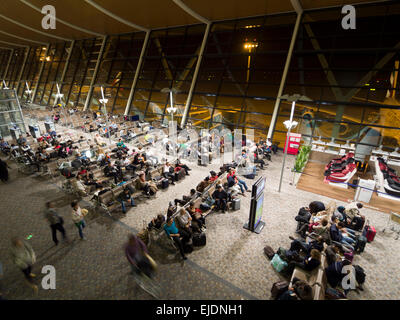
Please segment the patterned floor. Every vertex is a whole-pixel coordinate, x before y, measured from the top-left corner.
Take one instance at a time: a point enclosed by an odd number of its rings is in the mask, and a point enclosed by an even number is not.
[[[168,189],[157,194],[157,199],[140,202],[137,207],[129,210],[126,216],[118,211],[111,217],[91,212],[88,218],[88,226],[85,230],[88,240],[81,242],[70,218],[69,207],[70,198],[49,182],[37,178],[21,176],[14,168],[11,172],[10,183],[0,185],[0,213],[1,217],[0,254],[4,275],[4,296],[11,299],[151,299],[152,297],[136,286],[129,273],[130,269],[124,256],[122,247],[130,232],[135,232],[153,217],[165,210],[168,202],[183,195],[211,170],[219,168],[217,163],[206,168],[192,165],[191,175]],[[241,210],[224,214],[211,214],[207,219],[207,245],[194,251],[184,264],[174,253],[154,245],[150,248],[152,256],[158,262],[159,268],[156,279],[162,290],[162,299],[269,299],[272,283],[281,278],[273,270],[263,253],[263,248],[267,243],[276,249],[280,246],[287,247],[296,225],[294,218],[299,208],[314,200],[321,200],[327,203],[330,199],[299,190],[290,185],[291,177],[290,168],[294,159],[289,158],[284,177],[282,192],[277,193],[282,156],[277,154],[267,169],[261,172],[267,179],[263,218],[266,226],[259,236],[242,228],[248,217],[250,196],[241,199]],[[365,208],[364,213],[378,231],[375,241],[367,246],[366,251],[360,256],[355,256],[355,263],[359,264],[366,270],[367,276],[364,292],[351,294],[351,299],[397,299],[400,295],[400,285],[398,267],[400,260],[399,241],[394,240],[393,234],[380,232],[386,225],[387,215]],[[57,270],[57,290],[40,290],[37,296],[25,285],[22,274],[12,263],[9,255],[10,239],[16,236],[32,236],[30,242],[39,257],[35,269],[40,284],[42,266],[52,264]],[[55,201],[66,222],[67,233],[73,240],[72,244],[61,243],[57,248],[53,245],[49,228],[41,213],[48,198]],[[250,186],[252,181],[246,180]]]

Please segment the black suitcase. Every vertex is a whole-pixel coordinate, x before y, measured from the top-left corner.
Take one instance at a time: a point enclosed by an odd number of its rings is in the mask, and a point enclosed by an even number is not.
[[[184,252],[185,254],[193,252],[193,244],[188,243],[184,243],[183,246]]]
[[[289,283],[286,281],[280,281],[274,283],[271,289],[271,298],[276,299],[281,295],[288,290]]]
[[[198,234],[194,234],[193,237],[192,242],[193,240],[193,246],[205,246],[206,244],[206,234],[204,233],[196,233]]]
[[[275,252],[272,247],[271,247],[267,245],[267,246],[264,247],[264,252],[271,261],[272,259],[275,254]]]
[[[161,188],[164,189],[165,189],[169,187],[169,180],[167,179],[163,179],[161,182]]]

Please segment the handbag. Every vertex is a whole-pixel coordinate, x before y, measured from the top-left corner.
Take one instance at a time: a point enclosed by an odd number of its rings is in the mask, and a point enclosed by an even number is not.
[[[288,266],[287,262],[283,261],[278,254],[275,254],[272,260],[271,259],[271,264],[274,269],[278,272],[280,273],[280,272],[284,271],[287,267]]]

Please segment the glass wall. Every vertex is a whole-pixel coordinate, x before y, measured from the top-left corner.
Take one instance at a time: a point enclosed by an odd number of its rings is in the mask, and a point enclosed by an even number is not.
[[[18,137],[19,133],[25,132],[24,122],[20,106],[16,97],[15,91],[10,89],[0,89],[0,137],[4,138],[10,136],[10,129],[16,129],[16,136]]]
[[[192,82],[195,86],[187,120],[195,125],[204,128],[227,127],[231,128],[254,129],[256,138],[265,137],[271,124],[272,115],[296,18],[295,13],[216,22],[212,24],[197,79],[192,79],[206,27],[201,24],[152,31],[139,72],[131,106],[131,114],[137,114],[142,119],[167,121],[170,102],[169,91],[173,90],[174,105],[179,109],[174,118],[180,122]],[[307,11],[303,15],[283,93],[306,95],[312,102],[297,102],[295,116],[299,124],[295,130],[307,138],[335,139],[339,142],[351,141],[355,143],[374,144],[382,143],[395,148],[400,142],[399,64],[400,34],[398,23],[400,16],[400,4],[392,2],[357,5],[357,21],[355,30],[344,30],[341,26],[341,8]],[[100,86],[105,87],[108,112],[123,113],[126,107],[145,37],[145,32],[108,36],[89,106],[97,110],[101,96]],[[21,78],[37,93],[35,103],[53,106],[56,90],[55,83],[60,81],[69,52],[69,43],[50,44],[48,52],[45,47],[31,47]],[[103,39],[86,39],[76,41],[62,87],[65,105],[84,108]],[[282,124],[290,115],[290,103],[281,101],[272,139],[283,144],[286,130]],[[11,87],[16,88],[24,53],[18,49],[13,56],[7,77]],[[4,74],[10,51],[0,51],[0,71]],[[24,82],[17,92],[24,102],[27,98],[26,87]],[[43,73],[39,80],[39,72],[43,64]],[[379,136],[378,141],[368,137]]]
[[[312,99],[314,103],[297,103],[295,116],[300,124],[296,130],[306,136],[320,137],[326,141],[334,138],[339,144],[349,140],[354,143],[371,144],[375,145],[383,141],[384,145],[394,148],[400,145],[400,120],[398,82],[400,51],[400,32],[398,25],[400,14],[400,4],[362,6],[357,8],[356,30],[344,30],[338,18],[341,14],[340,8],[306,13],[303,18],[296,44],[284,92],[289,94],[298,93]],[[284,135],[285,129],[282,122],[289,118],[290,104],[283,102],[280,107],[279,117],[274,132]],[[380,139],[369,139],[370,136],[380,136]]]

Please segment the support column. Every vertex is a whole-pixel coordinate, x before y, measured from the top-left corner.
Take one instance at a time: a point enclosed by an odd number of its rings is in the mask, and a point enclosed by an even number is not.
[[[30,53],[31,47],[28,47],[26,51],[25,50],[25,55],[23,63],[17,80],[17,85],[15,90],[16,92],[17,95],[20,87],[20,84],[23,73],[24,72],[27,60]]]
[[[15,49],[12,49],[10,52],[10,54],[6,68],[4,73],[2,81],[3,80],[5,80],[6,76],[7,76],[10,64],[15,51]]]
[[[45,52],[44,60],[43,61],[40,69],[36,86],[32,96],[32,101],[30,102],[34,103],[37,93],[38,86],[39,86],[42,75],[43,74],[44,66],[46,62],[46,58],[50,45],[51,44],[47,44]]]
[[[181,127],[184,128],[186,124],[188,115],[192,100],[193,96],[194,89],[196,84],[199,71],[204,53],[204,52],[211,26],[211,25],[210,21],[207,25],[203,39],[198,57],[197,62],[192,81],[190,89],[188,95],[181,123]]]
[[[291,60],[294,47],[296,41],[299,28],[302,17],[302,13],[298,12],[296,21],[292,36],[290,45],[285,65],[280,85],[277,96],[277,99],[274,108],[269,128],[267,138],[272,138],[274,131],[278,115],[280,104],[280,98],[282,95],[285,84]]]
[[[74,39],[71,43],[69,50],[70,50],[67,57],[62,74],[60,80],[60,92],[62,92],[63,83],[69,66],[71,58],[75,45],[75,44],[76,41]]]
[[[94,72],[92,78],[90,86],[88,92],[85,104],[83,111],[86,111],[89,107],[93,92],[95,81],[96,81],[100,65],[103,55],[105,47],[107,40],[108,37],[104,35],[100,51],[98,55],[98,57]]]
[[[133,100],[136,89],[136,87],[139,76],[143,62],[144,55],[146,51],[148,44],[150,36],[151,31],[147,31],[146,34],[142,48],[138,63],[136,69],[134,79],[131,88],[126,107],[124,114],[125,116],[129,114],[130,112],[131,105]]]

